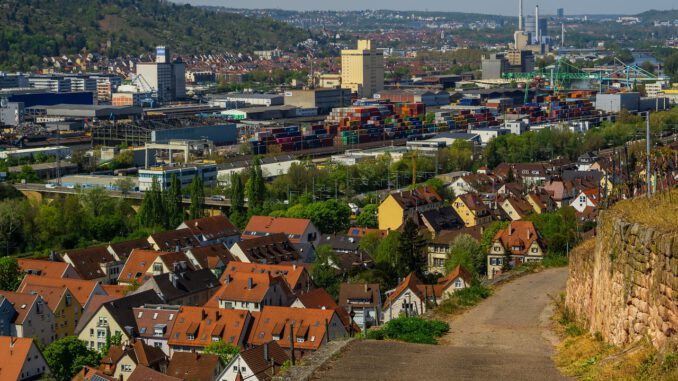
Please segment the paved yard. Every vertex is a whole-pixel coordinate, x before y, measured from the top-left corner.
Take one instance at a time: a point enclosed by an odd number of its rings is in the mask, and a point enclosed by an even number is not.
[[[567,268],[559,268],[528,275],[500,287],[494,295],[476,307],[451,321],[451,332],[441,340],[441,345],[434,346],[378,341],[357,341],[342,355],[313,376],[315,380],[510,380],[568,380],[558,372],[550,357],[554,354],[546,326],[548,320],[550,300],[548,295],[555,295],[564,289],[567,276]]]

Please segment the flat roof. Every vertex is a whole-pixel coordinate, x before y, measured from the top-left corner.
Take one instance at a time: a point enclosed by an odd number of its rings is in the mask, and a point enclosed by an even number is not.
[[[54,116],[94,117],[107,117],[111,115],[128,115],[141,114],[142,110],[141,107],[133,106],[121,106],[99,105],[66,104],[58,104],[51,106],[33,106],[28,109],[43,110],[49,115]]]
[[[282,98],[285,96],[282,94],[267,94],[245,93],[240,93],[238,94],[229,94],[218,96],[212,97],[212,99],[238,98],[249,99],[269,99]]]

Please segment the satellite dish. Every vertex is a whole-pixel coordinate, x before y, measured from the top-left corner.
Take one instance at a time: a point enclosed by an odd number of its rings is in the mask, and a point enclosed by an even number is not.
[[[7,98],[1,98],[0,101],[0,107],[5,108],[6,106],[7,108],[8,102]]]

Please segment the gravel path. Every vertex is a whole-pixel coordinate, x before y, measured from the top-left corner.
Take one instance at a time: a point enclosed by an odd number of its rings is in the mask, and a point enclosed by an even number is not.
[[[568,380],[560,374],[551,360],[554,351],[553,346],[556,339],[547,329],[548,321],[551,311],[549,294],[554,296],[564,289],[567,277],[567,268],[558,268],[528,275],[501,286],[495,294],[479,305],[450,321],[451,329],[438,346],[433,346],[381,341],[357,341],[341,356],[331,362],[327,368],[319,371],[314,375],[313,380],[510,380]]]

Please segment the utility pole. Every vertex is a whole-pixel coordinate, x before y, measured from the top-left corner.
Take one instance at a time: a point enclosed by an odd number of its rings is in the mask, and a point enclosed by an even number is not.
[[[647,118],[646,119],[646,156],[647,154],[646,161],[646,172],[647,194],[648,198],[651,197],[651,190],[650,186],[651,176],[650,172],[651,168],[650,155],[651,148],[650,141],[650,113],[648,110],[646,113]]]

